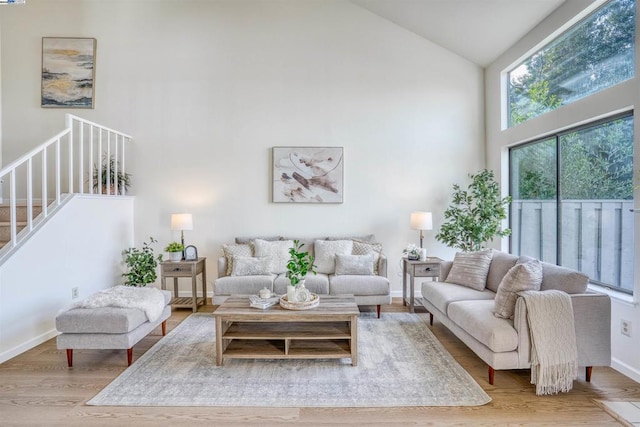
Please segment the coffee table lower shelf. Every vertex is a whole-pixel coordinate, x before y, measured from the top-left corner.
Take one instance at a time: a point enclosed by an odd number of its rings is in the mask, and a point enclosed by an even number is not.
[[[351,340],[350,327],[347,322],[336,322],[316,324],[312,323],[254,323],[232,322],[223,336],[223,359],[298,359],[333,358],[351,358]]]

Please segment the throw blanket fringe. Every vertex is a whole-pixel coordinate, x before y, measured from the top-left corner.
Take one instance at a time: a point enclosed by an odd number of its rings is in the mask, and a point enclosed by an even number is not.
[[[159,289],[151,287],[117,286],[101,291],[71,305],[68,309],[79,308],[96,308],[105,307],[136,308],[142,310],[151,322],[157,320],[162,314],[165,304],[164,296]]]
[[[531,376],[531,383],[536,385],[536,395],[547,395],[570,391],[577,376],[577,349],[573,313],[571,299],[567,293],[557,290],[547,291],[526,291],[518,294],[524,298],[527,309],[527,318],[531,334],[531,353],[532,357]]]

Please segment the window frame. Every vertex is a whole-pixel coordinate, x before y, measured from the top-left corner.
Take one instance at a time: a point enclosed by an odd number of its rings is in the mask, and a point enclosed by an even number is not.
[[[513,187],[514,181],[513,155],[514,150],[540,143],[551,139],[555,139],[555,149],[556,177],[555,188],[556,196],[554,200],[556,204],[556,240],[555,251],[556,265],[562,266],[562,212],[561,205],[562,201],[561,186],[561,145],[560,141],[563,136],[573,133],[593,128],[622,119],[630,118],[635,125],[635,116],[633,108],[625,111],[553,132],[543,135],[538,136],[534,139],[508,147],[508,194],[512,195],[514,191]],[[630,289],[624,288],[596,280],[590,277],[588,282],[610,290],[623,293],[634,296],[634,286]],[[508,238],[509,252],[514,254],[513,233]],[[509,226],[513,231],[513,226],[514,218],[510,209],[508,221]],[[635,147],[635,143],[637,131],[634,126],[633,142]],[[634,149],[633,160],[635,166],[635,159],[637,154]],[[636,280],[634,276],[632,285],[634,285]],[[523,230],[520,226],[518,230]],[[634,254],[635,258],[639,254]]]

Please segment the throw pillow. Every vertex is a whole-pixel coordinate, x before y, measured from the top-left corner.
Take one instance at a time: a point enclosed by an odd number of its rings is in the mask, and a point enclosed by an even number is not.
[[[374,274],[377,275],[379,274],[378,267],[380,255],[382,254],[382,244],[378,243],[370,243],[354,240],[353,242],[352,255],[363,255],[372,254],[374,257],[373,266],[374,264]]]
[[[293,246],[293,241],[289,240],[281,241],[267,241],[260,239],[254,240],[255,257],[268,257],[271,261],[271,273],[280,274],[286,272],[286,266],[289,259],[289,251]]]
[[[538,260],[532,260],[525,263],[517,264],[508,271],[503,278],[498,287],[495,299],[494,313],[496,317],[507,318],[512,318],[514,315],[517,297],[519,292],[530,290],[539,290],[542,282],[542,263]]]
[[[242,276],[265,275],[270,274],[271,263],[269,257],[256,257],[234,256],[233,269],[230,276]]]
[[[360,255],[346,255],[336,254],[335,263],[335,275],[374,275],[374,254]]]
[[[484,250],[477,252],[461,252],[456,254],[449,273],[447,277],[446,282],[457,284],[477,290],[481,291],[485,288],[487,276],[492,258],[492,250]]]
[[[353,241],[349,240],[337,240],[333,241],[323,240],[316,240],[314,244],[315,259],[315,263],[318,273],[331,274],[335,273],[335,254],[348,255],[352,253]]]
[[[237,256],[244,256],[249,257],[253,256],[253,249],[251,245],[247,244],[223,244],[223,252],[226,259],[226,270],[225,275],[230,276],[233,270],[233,258]]]

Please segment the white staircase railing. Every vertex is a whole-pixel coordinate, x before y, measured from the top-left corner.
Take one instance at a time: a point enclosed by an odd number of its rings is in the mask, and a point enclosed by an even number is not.
[[[0,170],[0,200],[5,208],[9,208],[9,240],[0,250],[0,263],[12,252],[34,231],[37,226],[48,218],[73,194],[103,194],[113,196],[126,195],[127,185],[122,185],[124,177],[128,176],[125,166],[127,144],[133,140],[131,136],[70,114],[66,114],[66,128],[36,148],[27,153]],[[19,226],[18,215],[18,206],[26,210],[26,217]],[[34,203],[42,205],[42,212],[34,219]]]

